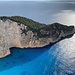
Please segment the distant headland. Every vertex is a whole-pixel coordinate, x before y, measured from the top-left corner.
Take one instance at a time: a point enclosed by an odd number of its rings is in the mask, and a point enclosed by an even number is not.
[[[0,58],[4,57],[10,54],[10,52],[9,48],[13,47],[24,48],[30,48],[43,47],[51,43],[54,43],[61,39],[63,37],[67,37],[65,36],[71,35],[75,33],[75,29],[74,26],[68,26],[57,23],[50,24],[48,25],[39,23],[27,18],[19,16],[13,16],[9,17],[5,16],[1,16],[0,19]]]

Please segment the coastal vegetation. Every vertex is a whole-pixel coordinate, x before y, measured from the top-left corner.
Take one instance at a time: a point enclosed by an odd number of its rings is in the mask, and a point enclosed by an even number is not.
[[[25,35],[28,30],[31,30],[32,32],[34,32],[34,33],[37,32],[37,34],[39,37],[49,37],[51,35],[54,36],[54,37],[57,36],[58,37],[60,34],[58,34],[58,33],[56,34],[56,31],[59,31],[59,32],[64,31],[64,33],[67,33],[68,31],[72,31],[73,28],[69,26],[63,25],[59,23],[48,24],[47,26],[46,24],[42,24],[42,23],[37,22],[25,17],[21,17],[21,16],[11,16],[12,17],[2,16],[0,17],[1,20],[6,21],[7,19],[9,19],[18,23],[19,26],[20,24],[24,24],[25,26],[27,26],[27,30],[22,30],[22,33],[25,33]],[[39,34],[39,33],[41,33]],[[57,34],[58,34],[58,35]]]
[[[30,28],[34,29],[38,29],[44,27],[45,25],[46,24],[42,24],[38,22],[37,22],[25,17],[17,16],[13,16],[9,17],[5,16],[1,16],[3,17],[0,17],[0,19],[5,21],[6,19],[10,19],[11,20],[19,23],[20,25],[21,23],[29,27]]]

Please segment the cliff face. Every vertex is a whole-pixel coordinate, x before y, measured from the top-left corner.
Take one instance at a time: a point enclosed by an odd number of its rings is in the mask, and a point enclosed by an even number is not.
[[[7,19],[8,20],[3,21],[5,20],[0,20],[0,58],[7,56],[7,55],[11,53],[10,52],[9,48],[13,47],[26,48],[31,47],[29,48],[41,47],[45,46],[51,43],[53,43],[57,41],[62,37],[66,37],[65,36],[73,34],[75,32],[74,27],[75,26],[66,26],[56,23],[55,23],[51,25],[46,26],[39,29],[35,30],[30,29],[29,27],[21,23],[20,23]]]

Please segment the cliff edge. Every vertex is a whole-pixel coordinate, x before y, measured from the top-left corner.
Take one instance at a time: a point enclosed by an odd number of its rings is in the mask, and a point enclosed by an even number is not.
[[[57,23],[55,23],[48,25],[42,24],[34,21],[30,19],[18,16],[7,17],[3,16],[4,17],[0,17],[0,58],[4,57],[10,54],[10,52],[9,48],[13,47],[26,48],[31,47],[29,48],[43,47],[51,43],[53,43],[57,41],[62,37],[64,37],[75,33],[75,29],[74,26],[68,26]]]

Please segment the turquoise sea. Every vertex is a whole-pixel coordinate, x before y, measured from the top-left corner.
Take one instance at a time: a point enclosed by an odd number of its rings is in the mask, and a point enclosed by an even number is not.
[[[66,38],[56,43],[48,45],[48,46],[41,48],[34,48],[30,49],[30,48],[27,49],[13,48],[10,49],[11,53],[11,54],[4,58],[0,58],[0,75],[75,75],[75,35],[71,36],[73,37],[67,38]],[[47,24],[50,24],[54,22],[58,22],[66,25],[74,25],[75,23],[75,3],[73,2],[11,2],[7,1],[9,2],[0,2],[0,10],[3,10],[1,11],[0,12],[0,16],[12,16],[17,15],[27,17],[36,21],[39,22]]]

